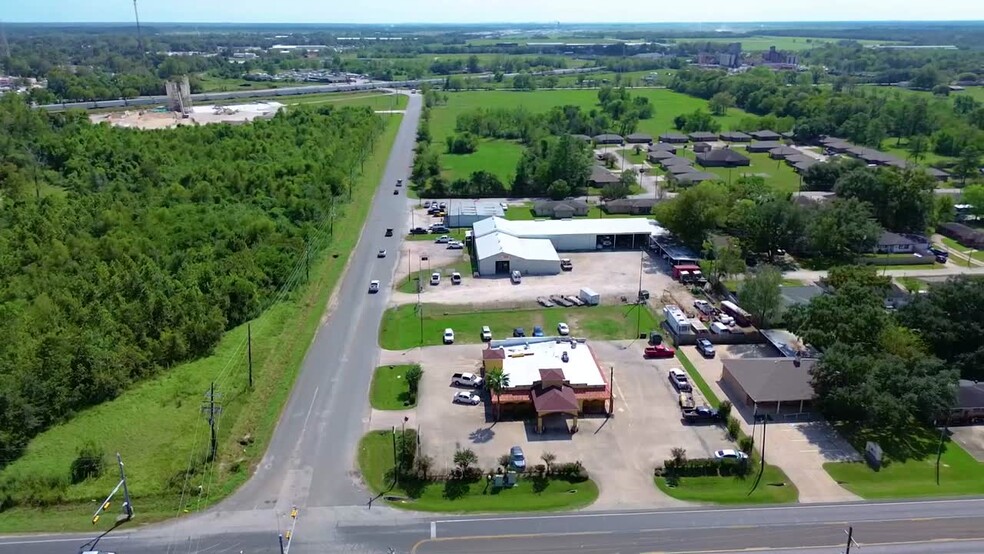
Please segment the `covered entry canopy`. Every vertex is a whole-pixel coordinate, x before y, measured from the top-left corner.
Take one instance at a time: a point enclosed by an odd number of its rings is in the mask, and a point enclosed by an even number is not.
[[[534,408],[537,414],[537,433],[542,432],[543,422],[543,417],[553,414],[567,414],[574,417],[574,422],[571,432],[577,432],[577,418],[580,412],[580,404],[573,388],[566,384],[563,370],[558,368],[540,369],[540,380],[531,388],[530,393]]]

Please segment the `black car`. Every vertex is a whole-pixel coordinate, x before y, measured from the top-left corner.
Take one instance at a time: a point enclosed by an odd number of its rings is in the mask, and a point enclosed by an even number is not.
[[[387,228],[385,232],[385,236],[388,237],[392,237],[394,233],[392,228]]]
[[[718,410],[711,408],[708,406],[698,406],[698,407],[688,410],[683,411],[683,417],[686,422],[691,423],[712,423],[722,421]]]
[[[414,227],[416,228],[411,229],[410,234],[414,235],[423,234],[427,234],[428,232],[427,230],[421,227]]]
[[[713,344],[707,339],[698,339],[696,346],[697,351],[706,358],[713,358],[715,355]]]
[[[431,228],[430,232],[433,234],[446,233],[450,232],[450,230],[447,226],[438,225],[431,227]]]
[[[518,327],[513,329],[513,337],[526,337],[524,328],[520,327]]]

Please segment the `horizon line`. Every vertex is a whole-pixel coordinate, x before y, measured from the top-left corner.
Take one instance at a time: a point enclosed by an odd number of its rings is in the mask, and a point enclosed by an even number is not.
[[[393,27],[426,25],[435,26],[468,25],[540,25],[561,26],[584,25],[600,26],[607,25],[632,26],[667,25],[758,24],[847,23],[983,23],[984,19],[919,19],[863,19],[835,20],[831,19],[787,20],[673,21],[620,22],[616,21],[574,21],[566,22],[554,20],[534,21],[489,21],[485,22],[471,21],[447,22],[430,21],[410,22],[309,22],[287,21],[266,22],[254,21],[148,21],[141,24],[198,25],[206,24],[219,25],[294,25],[317,26],[389,26]],[[132,20],[123,20],[107,21],[25,21],[7,20],[3,22],[8,25],[85,25],[130,24]]]

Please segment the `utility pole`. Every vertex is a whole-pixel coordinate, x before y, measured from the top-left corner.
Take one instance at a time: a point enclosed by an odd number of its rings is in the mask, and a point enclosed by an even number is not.
[[[133,4],[136,23],[137,36],[138,40],[138,45],[140,52],[141,58],[143,58],[145,50],[142,41],[142,37],[140,25],[139,16],[137,8],[137,0],[133,0]]]
[[[637,296],[638,309],[637,312],[637,327],[636,338],[640,338],[641,328],[641,315],[643,299],[642,294],[642,284],[644,268],[644,251],[640,251],[640,261],[639,284]]]
[[[609,417],[613,417],[614,413],[614,367],[610,365],[609,394]]]
[[[251,337],[251,324],[247,323],[247,328],[248,350],[248,378],[249,388],[252,389],[253,387],[253,367],[252,360]]]
[[[935,471],[937,487],[940,485],[940,465],[944,442],[945,438],[948,433],[948,428],[950,416],[948,415],[945,423],[940,435],[940,440],[939,440]]]
[[[209,460],[214,460],[217,450],[216,421],[216,417],[222,410],[221,406],[216,406],[218,395],[215,391],[215,383],[213,382],[205,395],[206,399],[202,406],[202,412],[208,413],[208,422],[210,426],[210,451]]]
[[[123,502],[121,508],[121,513],[116,519],[112,527],[102,533],[95,538],[84,544],[79,548],[80,552],[89,551],[94,550],[101,539],[120,525],[131,520],[134,516],[132,505],[128,490],[124,468],[121,456],[118,452],[116,455],[120,474],[120,480],[103,502],[101,503],[91,519],[93,525],[97,524],[102,514],[110,508],[113,497],[122,489],[123,493]]]

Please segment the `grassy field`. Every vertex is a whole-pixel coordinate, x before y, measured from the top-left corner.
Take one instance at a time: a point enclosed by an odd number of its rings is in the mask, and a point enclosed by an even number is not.
[[[404,486],[393,487],[394,475],[393,436],[390,431],[374,431],[365,435],[360,442],[358,460],[363,479],[369,488],[378,493],[408,498],[407,502],[386,502],[391,506],[415,510],[450,513],[486,512],[527,512],[577,509],[593,503],[598,497],[598,486],[591,480],[577,483],[551,479],[521,479],[516,487],[498,490],[487,485],[484,479],[471,483],[447,483],[437,482],[408,484]],[[438,460],[437,465],[443,465],[446,461]]]
[[[674,42],[690,42],[703,43],[707,42],[720,43],[740,42],[743,51],[764,51],[774,46],[781,51],[801,51],[821,46],[827,43],[834,43],[845,39],[831,38],[804,37],[770,36],[764,35],[749,37],[727,37],[693,38],[674,38]],[[868,40],[857,40],[863,45],[886,44],[903,44],[899,42]]]
[[[575,105],[587,110],[597,109],[597,89],[576,89],[572,90],[541,90],[530,92],[498,90],[494,91],[472,91],[448,93],[448,103],[432,109],[431,130],[434,145],[443,153],[446,137],[454,133],[458,115],[479,108],[498,108],[509,109],[522,107],[532,112],[545,112],[556,106]],[[495,140],[482,142],[476,153],[465,155],[441,155],[441,163],[445,176],[452,179],[468,177],[472,171],[483,169],[493,172],[506,182],[510,181],[522,152],[522,146],[517,142]],[[691,112],[699,108],[707,111],[707,101],[665,89],[632,89],[631,94],[649,98],[656,110],[653,118],[639,122],[637,132],[650,134],[654,136],[672,130],[672,119],[682,113]],[[727,115],[715,118],[721,123],[723,129],[730,129],[747,113],[732,107]]]
[[[895,434],[872,434],[849,429],[843,433],[859,451],[863,451],[866,440],[872,440],[882,445],[885,461],[879,471],[875,471],[863,462],[826,463],[823,467],[832,477],[848,490],[864,498],[898,498],[905,497],[975,495],[984,494],[984,465],[978,462],[956,443],[945,440],[940,465],[939,486],[936,482],[936,455],[939,442],[939,433],[932,428],[913,429],[909,436],[901,437]]]
[[[675,486],[670,486],[664,477],[655,477],[656,486],[667,495],[680,500],[721,504],[772,504],[797,502],[798,490],[780,468],[766,464],[761,480],[755,491],[749,494],[757,475],[758,467],[753,468],[753,474],[743,477],[718,477],[712,476],[679,478]]]
[[[68,486],[69,468],[81,445],[92,439],[109,454],[120,452],[125,462],[134,505],[142,523],[204,509],[229,494],[246,480],[264,453],[296,375],[333,290],[342,273],[360,233],[401,119],[398,115],[386,117],[387,126],[349,203],[335,225],[338,233],[318,261],[312,259],[311,282],[251,322],[254,386],[250,391],[247,385],[245,350],[246,325],[228,331],[209,357],[173,367],[159,376],[143,381],[116,399],[84,411],[33,439],[22,457],[0,472],[0,481],[24,483],[23,488],[13,488],[14,497],[26,494],[38,504],[43,494],[48,508],[18,507],[5,511],[0,519],[0,532],[105,530],[114,518],[106,517],[95,527],[89,521],[97,502],[115,486],[118,476],[110,469],[102,477]],[[203,395],[214,381],[223,409],[218,427],[219,449],[218,464],[204,465],[208,442],[208,426],[200,410]],[[238,441],[249,434],[253,442],[244,447]],[[204,494],[194,493],[200,484]],[[185,478],[189,466],[193,473]]]
[[[373,408],[380,410],[399,410],[410,409],[416,406],[416,402],[411,403],[409,387],[405,378],[406,372],[412,365],[396,365],[394,366],[381,366],[376,368],[373,375],[370,392],[370,402]]]
[[[647,158],[647,149],[645,145],[639,146],[639,151],[637,154],[634,147],[622,149],[619,152],[626,160],[634,164],[641,164],[645,162]]]
[[[634,306],[596,306],[592,307],[521,309],[494,311],[475,311],[466,306],[451,306],[432,304],[422,304],[423,314],[423,340],[421,344],[421,324],[416,305],[411,304],[389,309],[384,315],[380,330],[380,347],[390,350],[403,350],[421,346],[441,345],[444,328],[452,328],[455,332],[455,342],[459,344],[481,343],[480,332],[482,325],[490,326],[495,338],[511,337],[514,327],[524,327],[527,336],[532,336],[533,325],[541,325],[547,335],[556,334],[557,323],[568,322],[573,336],[603,340],[631,339],[635,337],[637,320],[641,331],[645,332],[656,327],[657,319],[649,309],[639,309]]]
[[[903,139],[899,145],[897,139],[891,138],[882,143],[880,150],[884,152],[889,153],[901,159],[914,164],[915,162],[910,159],[910,153],[907,149],[908,140]],[[939,155],[930,151],[925,153],[923,158],[919,161],[917,165],[928,167],[948,167],[956,162],[955,158]]]
[[[206,93],[213,92],[224,92],[242,90],[249,90],[281,88],[300,85],[302,83],[286,82],[260,81],[251,81],[243,79],[214,77],[206,74],[199,74],[198,79],[202,87],[202,92]]]

